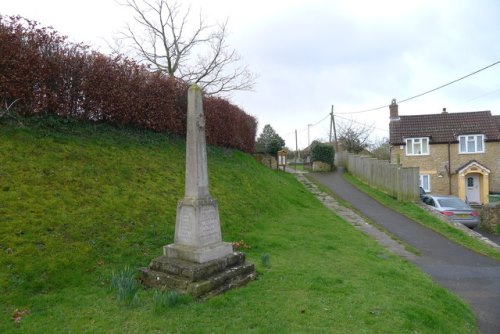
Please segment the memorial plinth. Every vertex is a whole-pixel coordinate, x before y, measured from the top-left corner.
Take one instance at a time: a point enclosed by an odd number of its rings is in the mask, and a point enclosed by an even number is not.
[[[233,252],[232,245],[222,241],[219,215],[217,203],[210,195],[209,191],[205,128],[205,121],[202,103],[202,92],[198,86],[192,85],[188,92],[188,106],[186,152],[185,198],[178,203],[177,210],[174,243],[164,246],[163,255],[153,260],[148,267],[140,269],[142,282],[147,286],[165,289],[174,289],[181,292],[189,293],[197,297],[209,296],[242,285],[255,278],[254,264],[246,263],[244,254]]]

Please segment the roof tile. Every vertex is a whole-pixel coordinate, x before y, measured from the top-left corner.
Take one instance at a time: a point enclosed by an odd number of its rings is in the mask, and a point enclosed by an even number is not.
[[[390,125],[390,144],[395,145],[404,144],[405,138],[418,137],[430,137],[430,143],[437,143],[458,142],[457,136],[465,134],[485,134],[485,141],[500,141],[500,116],[492,116],[490,111],[480,111],[476,112],[448,113],[406,116],[401,116],[396,120],[391,120]]]

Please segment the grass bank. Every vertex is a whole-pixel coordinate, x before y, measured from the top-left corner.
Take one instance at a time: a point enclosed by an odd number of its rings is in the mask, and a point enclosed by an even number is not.
[[[202,302],[193,301],[155,311],[153,291],[140,289],[136,303],[130,307],[120,304],[109,287],[112,272],[126,267],[139,268],[161,253],[162,246],[172,242],[177,201],[183,197],[184,173],[184,141],[162,134],[44,117],[21,120],[25,126],[0,120],[0,311],[0,333],[58,333],[62,332],[95,333],[165,333],[291,333],[474,333],[477,329],[473,314],[463,302],[437,285],[411,264],[388,253],[374,241],[334,215],[289,174],[268,169],[256,163],[252,157],[237,151],[210,147],[208,151],[211,192],[219,204],[223,237],[226,241],[244,241],[250,248],[244,250],[257,267],[259,278],[247,286]],[[263,253],[269,254],[269,266],[264,266],[260,260]]]
[[[423,225],[428,227],[449,239],[454,241],[474,251],[485,255],[500,261],[500,251],[487,245],[472,237],[460,230],[444,222],[426,211],[414,203],[399,201],[380,190],[372,187],[348,173],[344,173],[343,176],[346,180],[384,205]]]

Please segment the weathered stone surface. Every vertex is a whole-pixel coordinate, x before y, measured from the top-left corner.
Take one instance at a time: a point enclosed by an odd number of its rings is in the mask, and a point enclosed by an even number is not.
[[[332,166],[329,164],[319,161],[314,161],[312,165],[312,168],[313,172],[324,172],[328,171],[328,172],[332,170]]]
[[[188,91],[188,105],[186,151],[185,198],[178,203],[177,211],[174,244],[164,246],[164,255],[173,258],[178,258],[199,263],[210,261],[226,256],[232,252],[232,245],[222,241],[218,208],[216,201],[210,196],[209,189],[205,131],[205,119],[203,111],[201,89],[194,84]]]
[[[242,286],[256,277],[254,264],[245,262],[245,257],[243,253],[234,253],[222,258],[205,263],[196,263],[162,256],[153,260],[149,267],[140,269],[141,280],[145,286],[168,290],[174,290],[184,293],[188,293],[198,298],[203,298],[223,292],[230,289]]]
[[[481,212],[481,225],[484,229],[489,231],[492,233],[497,233],[498,226],[500,225],[500,202],[495,202],[484,206]]]
[[[175,290],[202,298],[225,291],[232,288],[241,286],[256,277],[254,264],[245,262],[245,255],[241,253],[233,253],[232,243],[222,242],[219,216],[217,202],[211,197],[209,192],[205,132],[205,119],[203,114],[201,89],[194,85],[188,90],[188,110],[186,152],[186,169],[185,198],[178,203],[176,221],[174,243],[164,246],[163,255],[153,260],[148,267],[140,269],[141,279],[144,285],[155,288]]]
[[[203,263],[196,263],[166,256],[160,256],[152,261],[149,267],[151,270],[163,272],[168,274],[181,276],[191,281],[196,281],[204,279],[231,267],[237,266],[245,263],[245,254],[236,252],[218,259]]]

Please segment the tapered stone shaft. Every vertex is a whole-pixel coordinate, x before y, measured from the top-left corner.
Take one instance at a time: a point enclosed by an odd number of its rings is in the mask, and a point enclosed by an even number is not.
[[[174,243],[163,247],[163,255],[154,259],[147,267],[140,268],[140,279],[146,286],[158,288],[163,290],[168,289],[190,294],[198,298],[206,298],[243,285],[256,278],[254,264],[246,262],[244,253],[233,252],[232,243],[222,242],[220,223],[217,202],[209,195],[209,189],[205,129],[205,120],[203,112],[201,88],[192,85],[188,92],[188,106],[186,152],[186,163],[185,196],[177,205],[177,211]]]
[[[187,135],[186,142],[186,164],[185,187],[185,198],[199,199],[209,196],[209,188],[208,175],[206,147],[205,126],[205,119],[203,110],[201,89],[198,86],[194,85],[189,88],[188,95]]]
[[[172,258],[178,258],[198,263],[202,263],[223,257],[232,253],[232,244],[222,242],[219,215],[216,201],[209,195],[209,189],[204,115],[202,101],[202,91],[198,86],[194,85],[189,88],[188,95],[188,104],[186,154],[185,197],[178,203],[174,243],[164,247],[164,254]]]

